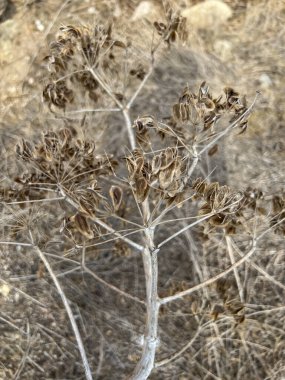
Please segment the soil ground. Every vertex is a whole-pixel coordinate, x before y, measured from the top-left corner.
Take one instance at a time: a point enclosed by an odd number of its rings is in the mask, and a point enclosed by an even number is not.
[[[284,87],[285,71],[285,3],[281,0],[229,0],[223,2],[231,7],[233,15],[222,25],[206,25],[202,30],[189,28],[189,38],[185,45],[160,56],[161,62],[157,67],[137,110],[139,115],[144,109],[144,104],[160,85],[169,105],[186,82],[196,87],[205,79],[216,92],[228,85],[247,95],[249,103],[253,100],[257,90],[261,93],[247,131],[240,135],[233,133],[224,140],[223,161],[227,184],[242,191],[249,186],[260,189],[269,197],[285,189],[285,123],[284,119],[285,97]],[[112,19],[123,35],[125,23],[132,23],[133,35],[142,47],[145,32],[149,36],[151,23],[161,16],[162,6],[159,0],[150,1],[152,10],[144,17],[139,14],[132,20],[139,4],[139,0],[77,0],[64,2],[57,0],[8,0],[4,5],[0,21],[0,129],[3,170],[7,171],[16,141],[22,137],[31,138],[41,132],[42,120],[46,121],[43,129],[53,124],[53,119],[45,119],[48,111],[42,106],[43,62],[49,43],[61,24],[103,23]],[[84,374],[73,335],[59,297],[47,274],[40,275],[41,266],[32,253],[26,252],[24,257],[21,248],[10,249],[0,248],[0,379],[63,379],[67,380],[84,379]],[[94,353],[92,362],[96,379],[124,379],[137,360],[137,350],[133,355],[129,353],[129,347],[136,347],[136,340],[143,331],[143,308],[118,297],[114,298],[113,293],[81,273],[65,275],[69,268],[59,261],[53,266],[64,282],[64,287],[85,338],[85,343],[90,356]],[[268,379],[280,380],[285,377],[285,348],[284,335],[279,339],[279,331],[284,330],[285,316],[283,311],[262,321],[271,326],[270,334],[262,330],[263,337],[260,341],[260,363],[256,358],[259,354],[252,354],[254,343],[250,346],[248,357],[239,357],[236,352],[231,352],[233,362],[246,359],[250,364],[243,370],[236,363],[240,379],[257,379],[258,367],[263,366]],[[131,267],[137,274],[137,281],[144,281],[140,260],[131,257],[126,267],[123,259],[102,256],[94,261],[100,275],[113,279],[113,283],[126,289],[134,286],[127,278]],[[161,326],[170,326],[171,333],[162,331],[163,343],[177,345],[185,341],[185,327],[191,339],[192,326],[183,305],[179,307],[180,317],[175,310],[169,310]],[[195,363],[195,373],[184,361],[168,370],[153,372],[152,379],[231,379],[227,373],[217,377],[199,369],[199,363]],[[260,250],[267,256],[263,267],[284,282],[285,246],[277,239]],[[182,11],[201,1],[181,0],[175,2],[175,6]],[[282,307],[282,295],[274,288],[271,293],[276,307]],[[176,267],[179,256],[171,256],[166,273]],[[252,303],[263,306],[262,296],[255,294]],[[270,267],[270,254],[274,251],[274,267]],[[133,314],[139,316],[135,323],[128,317]],[[114,342],[123,342],[120,351]],[[252,333],[258,336],[258,328]],[[113,270],[108,269],[111,261]],[[215,164],[210,169],[215,171]]]

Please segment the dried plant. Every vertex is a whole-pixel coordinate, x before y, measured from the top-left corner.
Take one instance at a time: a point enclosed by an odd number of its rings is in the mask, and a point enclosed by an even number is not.
[[[154,22],[154,30],[157,34],[149,55],[148,68],[143,64],[130,60],[130,70],[124,70],[125,57],[131,47],[130,43],[114,36],[111,24],[106,27],[62,26],[46,58],[48,77],[43,92],[43,99],[52,113],[63,118],[66,126],[42,132],[41,138],[24,139],[17,144],[14,155],[18,160],[18,172],[1,186],[3,246],[18,246],[23,252],[32,251],[45,266],[37,268],[37,276],[41,278],[50,276],[60,296],[71,323],[87,379],[101,378],[94,365],[93,348],[79,324],[72,306],[51,261],[60,259],[63,264],[73,265],[72,271],[80,271],[119,299],[128,312],[129,302],[137,308],[131,310],[133,321],[130,330],[136,338],[144,328],[140,347],[131,339],[123,350],[131,362],[121,368],[123,375],[109,374],[109,378],[147,379],[155,370],[158,378],[165,378],[166,370],[189,352],[189,361],[195,363],[209,350],[209,369],[201,369],[215,378],[228,378],[219,368],[218,359],[226,348],[222,336],[230,340],[230,349],[235,350],[238,339],[245,345],[244,352],[248,352],[248,332],[242,329],[245,324],[256,323],[245,293],[248,269],[251,265],[269,281],[284,291],[285,285],[251,260],[268,236],[285,235],[285,201],[282,193],[268,198],[262,191],[242,185],[239,189],[209,181],[200,162],[217,154],[225,136],[229,134],[247,134],[248,122],[257,98],[249,105],[246,98],[227,86],[221,95],[213,97],[206,82],[201,83],[196,91],[187,85],[164,119],[148,114],[131,119],[133,104],[144,90],[157,62],[157,55],[165,43],[168,48],[180,38],[185,38],[185,20],[168,9],[165,22]],[[95,140],[88,135],[83,138],[82,124],[75,125],[68,117],[71,108],[80,105],[83,98],[92,104],[92,112],[117,112],[121,115],[129,142],[118,138],[118,145],[124,145],[125,155],[109,154],[102,141],[97,138],[97,125],[92,126]],[[183,348],[169,332],[164,317],[179,309],[191,315],[191,339]],[[112,277],[107,282],[97,274],[96,266],[100,261],[100,249],[111,253],[108,270],[116,276],[116,263],[124,264],[129,273],[132,260],[142,260],[143,272],[126,274],[121,270],[120,282],[113,286]],[[181,273],[186,275],[185,279],[165,279],[175,270],[171,261],[171,254],[181,258]],[[208,336],[208,343],[195,346],[200,334]],[[183,263],[187,257],[190,246],[188,273],[183,272]],[[263,376],[264,370],[253,365],[256,378]],[[133,288],[134,283],[142,280],[143,275],[146,283]],[[187,378],[202,378],[194,373]],[[139,83],[134,91],[133,84],[137,79]],[[123,291],[123,280],[129,286]],[[231,363],[230,353],[225,358]],[[145,326],[141,317],[145,313]]]

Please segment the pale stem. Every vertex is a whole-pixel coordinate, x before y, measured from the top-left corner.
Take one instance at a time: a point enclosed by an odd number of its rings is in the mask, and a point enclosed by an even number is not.
[[[63,200],[65,198],[61,197],[56,197],[54,198],[47,198],[43,199],[29,200],[22,201],[8,202],[2,202],[6,205],[24,204],[31,203],[45,203],[50,202]]]
[[[12,285],[8,282],[0,278],[0,281],[4,283],[10,287],[16,292],[21,294],[28,299],[42,307],[45,308],[47,307],[46,304],[44,304],[39,301],[23,291],[19,288],[18,288],[13,285]],[[11,278],[10,281],[12,281]]]
[[[21,246],[26,247],[32,247],[33,245],[29,243],[23,243],[8,241],[0,241],[0,244],[11,245],[15,245],[21,247]]]
[[[119,109],[122,113],[124,117],[129,140],[132,150],[136,148],[135,137],[132,128],[131,120],[130,119],[129,112],[128,108],[123,106],[121,102],[116,98],[112,91],[108,86],[92,68],[89,68],[89,70],[92,75],[99,83],[102,88],[113,101],[115,102]],[[137,93],[136,95],[136,97],[139,92],[138,90]]]
[[[256,240],[253,240],[252,247],[247,254],[244,255],[241,259],[237,261],[222,272],[215,276],[207,280],[184,291],[176,293],[175,295],[163,298],[160,301],[161,304],[165,304],[181,298],[190,294],[205,287],[210,285],[226,275],[242,264],[246,261],[252,256],[256,249]]]
[[[153,69],[153,65],[152,64],[144,78],[131,98],[127,104],[126,109],[130,109],[133,103],[143,88],[148,79],[152,73]]]
[[[125,292],[109,283],[105,281],[88,268],[85,263],[82,263],[82,268],[85,272],[89,274],[99,282],[103,284],[107,287],[115,291],[122,296],[130,299],[133,301],[140,303],[144,305],[145,305],[145,302],[136,297],[131,295],[131,294]]]
[[[115,96],[112,91],[108,86],[95,71],[91,68],[89,68],[89,71],[92,75],[98,82],[102,88],[115,103],[121,110],[123,107],[121,103]]]
[[[140,359],[136,366],[134,371],[130,378],[132,380],[144,380],[148,378],[154,366],[155,356],[158,339],[157,333],[158,325],[159,303],[157,291],[158,272],[157,259],[157,254],[158,250],[156,250],[153,242],[154,236],[154,228],[150,227],[146,227],[145,232],[145,248],[142,255],[144,268],[146,288],[146,301],[147,313],[145,330],[142,354]],[[147,198],[142,204],[143,216],[146,224],[150,217],[150,212],[148,200]]]
[[[257,271],[265,277],[268,281],[273,283],[282,289],[285,290],[285,285],[280,282],[274,278],[274,277],[269,274],[262,268],[256,264],[252,261],[251,260],[247,260],[247,263],[251,266]],[[233,247],[240,257],[242,257],[243,256],[241,251],[240,250],[231,238],[231,243]]]
[[[125,119],[125,122],[127,131],[130,144],[132,150],[133,150],[137,147],[136,146],[135,138],[129,113],[128,109],[124,108],[122,112]]]
[[[73,314],[68,301],[57,278],[43,252],[36,246],[33,247],[37,252],[40,258],[44,264],[52,279],[62,300],[70,321],[76,340],[81,357],[85,371],[85,375],[87,380],[93,380],[91,371],[86,354],[83,344],[81,336]]]
[[[233,270],[237,285],[239,292],[240,299],[243,304],[245,302],[244,297],[243,287],[241,281],[237,268],[234,268]],[[231,263],[233,265],[235,261],[232,247],[231,238],[228,236],[226,236],[226,239],[227,247]]]
[[[181,234],[182,233],[189,229],[213,216],[218,213],[230,208],[231,207],[239,202],[241,200],[238,200],[227,206],[219,210],[214,211],[208,214],[194,222],[184,227],[166,239],[160,243],[158,244],[157,248],[159,249],[168,242],[170,241]]]
[[[192,339],[186,344],[178,351],[174,353],[170,356],[156,363],[155,364],[155,368],[156,368],[167,365],[172,362],[176,360],[179,357],[186,351],[191,347],[202,331],[205,331],[206,326],[213,322],[211,321],[206,323],[202,326],[199,326],[199,327],[196,332]]]
[[[92,109],[88,109],[72,110],[64,113],[68,115],[72,114],[87,113],[105,112],[119,112],[122,110],[119,108],[109,108],[111,109],[103,108],[94,109],[90,108]]]

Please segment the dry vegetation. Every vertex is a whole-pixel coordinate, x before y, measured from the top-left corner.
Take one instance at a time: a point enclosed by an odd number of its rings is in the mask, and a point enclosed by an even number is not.
[[[228,0],[222,3],[231,7],[223,21],[187,18],[189,7],[201,5],[202,1],[144,2],[143,8],[138,0],[104,1],[15,1],[4,3],[0,26],[1,103],[0,334],[0,379],[230,379],[285,379],[285,340],[284,269],[285,257],[284,118],[285,6],[283,1]]]

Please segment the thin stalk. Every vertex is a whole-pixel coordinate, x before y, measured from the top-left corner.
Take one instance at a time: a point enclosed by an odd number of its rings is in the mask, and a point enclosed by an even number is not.
[[[239,274],[237,268],[234,268],[233,270],[237,285],[241,302],[243,303],[245,302],[244,297],[244,293],[243,288]],[[231,263],[233,265],[235,261],[232,246],[232,242],[230,236],[226,236],[226,239],[227,247]]]
[[[210,213],[200,218],[194,222],[184,227],[166,239],[160,243],[158,244],[157,248],[159,249],[168,242],[170,241],[181,234],[182,233],[200,223],[208,219],[214,215],[227,209],[231,207],[239,202],[239,200],[235,202],[234,202],[230,205],[225,207],[220,210],[217,210]]]
[[[72,110],[65,113],[65,114],[70,115],[70,114],[87,113],[104,112],[119,112],[122,110],[119,108],[109,108],[111,109],[103,108],[99,108],[97,109],[88,109]]]
[[[74,316],[67,299],[58,280],[51,267],[43,252],[37,246],[33,246],[45,266],[54,283],[61,298],[69,318],[76,340],[81,357],[85,371],[85,375],[87,380],[93,380],[91,371],[83,344],[81,336],[77,325]]]
[[[191,288],[175,294],[173,296],[165,297],[160,300],[160,302],[162,305],[179,299],[189,295],[190,294],[195,292],[198,290],[202,289],[206,286],[208,286],[217,281],[218,279],[223,277],[242,264],[250,258],[254,253],[256,249],[256,240],[254,240],[252,244],[252,248],[239,260],[237,261],[222,272],[213,277],[209,278],[208,280],[204,281],[199,284],[194,286]]]
[[[107,287],[111,289],[119,294],[124,297],[131,299],[131,300],[139,303],[145,305],[145,302],[136,297],[131,295],[131,294],[125,292],[109,283],[105,281],[88,268],[85,263],[82,263],[82,267],[83,271],[89,274],[99,282],[103,284]]]
[[[193,287],[181,292],[176,293],[175,295],[163,298],[160,301],[161,304],[164,304],[183,298],[183,297],[203,288],[215,282],[220,278],[224,277],[226,275],[245,262],[252,256],[256,249],[256,240],[257,239],[253,240],[252,247],[241,259],[237,261],[222,272],[208,279],[197,285],[193,286]]]
[[[123,107],[121,103],[115,96],[111,90],[108,86],[95,71],[91,68],[89,68],[89,71],[96,81],[98,81],[98,82],[102,88],[115,103],[118,107],[118,108],[123,109]]]
[[[196,332],[191,340],[186,344],[178,351],[174,353],[170,356],[167,358],[163,359],[155,364],[155,368],[156,368],[167,365],[172,362],[176,360],[178,358],[186,351],[192,346],[195,341],[199,336],[202,331],[205,331],[205,328],[213,322],[211,321],[210,321],[201,326],[199,326]]]
[[[8,205],[22,204],[33,203],[45,203],[50,202],[63,200],[65,198],[61,197],[56,197],[54,198],[48,198],[32,200],[19,201],[11,202],[3,202],[3,204]]]
[[[121,111],[124,117],[129,140],[132,150],[136,148],[135,137],[133,131],[128,108],[123,106],[121,102],[118,100],[107,85],[100,77],[91,67],[89,70],[92,75],[99,83],[102,88],[107,94],[115,103]],[[139,90],[138,92],[134,94],[134,95],[138,96]],[[134,101],[133,97],[132,99],[131,98],[132,102]]]
[[[256,264],[252,261],[251,260],[247,260],[247,263],[257,271],[265,277],[268,281],[273,283],[282,289],[285,290],[285,285],[283,284],[265,271],[265,270]],[[233,246],[233,247],[240,257],[244,256],[242,254],[242,253],[238,247],[231,238],[228,239],[231,239],[231,243]]]
[[[152,64],[147,73],[140,84],[135,92],[127,104],[126,109],[129,110],[139,94],[143,88],[153,71],[153,64]]]
[[[124,108],[122,112],[124,117],[127,131],[130,144],[132,150],[134,150],[136,147],[135,137],[134,134],[130,117],[129,112],[127,108]]]
[[[109,232],[113,234],[117,237],[125,242],[129,245],[141,252],[144,250],[144,247],[141,245],[123,236],[122,235],[107,224],[98,218],[89,216],[90,220],[95,223],[99,225]],[[79,209],[79,206],[76,201],[75,201],[61,188],[59,188],[60,193],[61,193],[65,200],[77,210]]]

